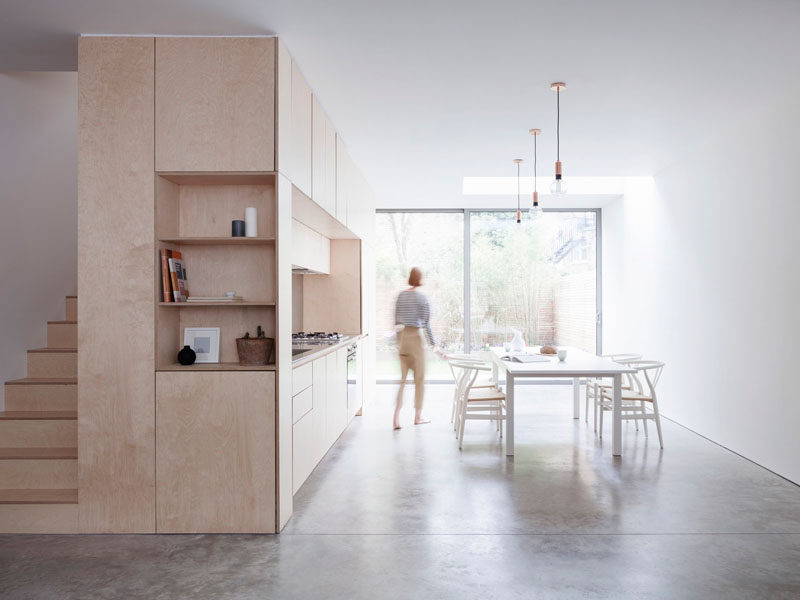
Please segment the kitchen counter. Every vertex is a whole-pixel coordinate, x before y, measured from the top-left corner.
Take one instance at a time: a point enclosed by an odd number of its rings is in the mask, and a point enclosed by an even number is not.
[[[294,368],[298,367],[353,343],[360,339],[366,337],[364,333],[356,335],[348,335],[344,336],[335,343],[315,344],[306,344],[300,343],[292,345],[293,354],[292,367]],[[300,353],[296,354],[293,353],[298,350],[304,350]]]

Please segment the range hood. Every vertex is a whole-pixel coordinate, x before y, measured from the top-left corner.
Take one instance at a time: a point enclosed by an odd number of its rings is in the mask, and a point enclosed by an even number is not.
[[[308,268],[295,265],[292,265],[292,274],[307,275],[326,275],[328,274],[313,270]]]

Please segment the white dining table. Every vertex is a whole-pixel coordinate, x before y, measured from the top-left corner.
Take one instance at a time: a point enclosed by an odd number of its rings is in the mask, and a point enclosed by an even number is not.
[[[523,378],[571,378],[573,382],[573,419],[580,419],[580,378],[611,378],[613,382],[612,421],[612,456],[622,456],[621,431],[621,375],[636,372],[633,368],[615,362],[610,359],[594,355],[575,348],[566,348],[568,354],[564,362],[560,361],[556,356],[548,357],[547,362],[519,362],[501,359],[505,356],[512,356],[520,354],[538,354],[539,347],[529,347],[523,352],[507,352],[502,348],[492,348],[490,354],[493,365],[493,374],[498,382],[499,370],[504,371],[506,376],[506,454],[510,456],[514,455],[514,443],[515,380]]]

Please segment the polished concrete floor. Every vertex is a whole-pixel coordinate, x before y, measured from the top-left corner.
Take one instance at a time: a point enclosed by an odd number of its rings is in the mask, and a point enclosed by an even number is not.
[[[429,386],[427,410],[434,423],[413,427],[408,408],[404,429],[394,432],[389,428],[395,386],[381,386],[370,414],[355,420],[295,497],[295,515],[281,536],[0,536],[0,598],[330,598],[445,599],[566,598],[800,598],[800,488],[669,421],[664,422],[665,449],[627,423],[624,427],[624,457],[617,461],[610,456],[610,422],[602,443],[585,422],[572,420],[570,386],[523,386],[517,397],[517,457],[507,460],[489,422],[469,422],[463,452],[459,452],[448,422],[451,386]]]

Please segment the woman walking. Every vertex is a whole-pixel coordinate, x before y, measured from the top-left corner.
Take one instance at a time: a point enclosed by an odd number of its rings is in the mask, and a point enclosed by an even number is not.
[[[394,429],[400,429],[399,416],[402,407],[404,388],[409,369],[414,372],[415,394],[415,413],[414,424],[430,423],[422,415],[424,392],[424,375],[425,361],[423,332],[431,346],[436,346],[430,326],[430,307],[427,297],[417,290],[422,283],[422,273],[419,268],[415,267],[411,269],[408,281],[410,288],[401,292],[396,300],[395,324],[404,326],[398,333],[398,344],[401,367],[401,381],[397,396],[393,422]]]

